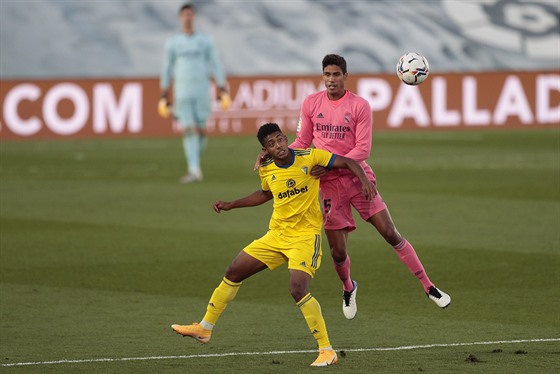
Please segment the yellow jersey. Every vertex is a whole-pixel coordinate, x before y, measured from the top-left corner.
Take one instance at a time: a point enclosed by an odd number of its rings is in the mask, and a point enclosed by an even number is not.
[[[310,149],[290,149],[293,156],[293,161],[290,165],[282,166],[277,166],[271,158],[263,162],[258,170],[261,180],[261,187],[263,191],[271,191],[273,195],[273,212],[268,229],[280,231],[283,235],[292,236],[313,233],[321,233],[323,219],[319,201],[319,180],[309,174],[314,165],[319,165],[330,169],[337,155],[324,150],[308,148]]]

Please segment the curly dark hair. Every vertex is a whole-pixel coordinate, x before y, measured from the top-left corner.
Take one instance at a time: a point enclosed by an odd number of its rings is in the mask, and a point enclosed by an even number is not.
[[[258,139],[260,143],[264,146],[264,141],[265,137],[275,132],[282,132],[278,124],[274,123],[266,123],[261,126],[258,131],[257,136]]]
[[[346,61],[342,56],[335,54],[328,54],[323,58],[322,63],[322,65],[323,71],[327,66],[331,65],[335,65],[339,67],[342,70],[343,74],[347,74],[347,65]]]

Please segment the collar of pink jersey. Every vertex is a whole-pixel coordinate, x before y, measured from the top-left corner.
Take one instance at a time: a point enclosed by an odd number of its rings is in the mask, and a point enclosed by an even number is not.
[[[345,93],[340,99],[336,100],[331,100],[328,96],[328,94],[326,90],[325,89],[325,94],[327,97],[327,98],[332,105],[336,107],[343,103],[344,101],[347,97],[349,93],[349,91],[345,89]]]

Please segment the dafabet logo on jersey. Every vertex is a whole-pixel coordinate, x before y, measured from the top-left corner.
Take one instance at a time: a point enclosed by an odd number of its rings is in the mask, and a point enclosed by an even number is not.
[[[277,198],[280,199],[286,198],[298,195],[302,193],[304,193],[308,191],[308,186],[305,186],[301,188],[293,187],[297,184],[296,183],[293,179],[289,179],[286,183],[286,185],[288,189],[286,191],[280,192],[278,193]]]

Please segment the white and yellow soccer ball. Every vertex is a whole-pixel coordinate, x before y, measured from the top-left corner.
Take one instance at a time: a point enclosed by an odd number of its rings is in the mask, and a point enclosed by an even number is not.
[[[425,81],[429,74],[429,64],[427,59],[421,54],[413,52],[408,52],[400,57],[396,67],[397,75],[401,81],[408,85],[418,85]]]

